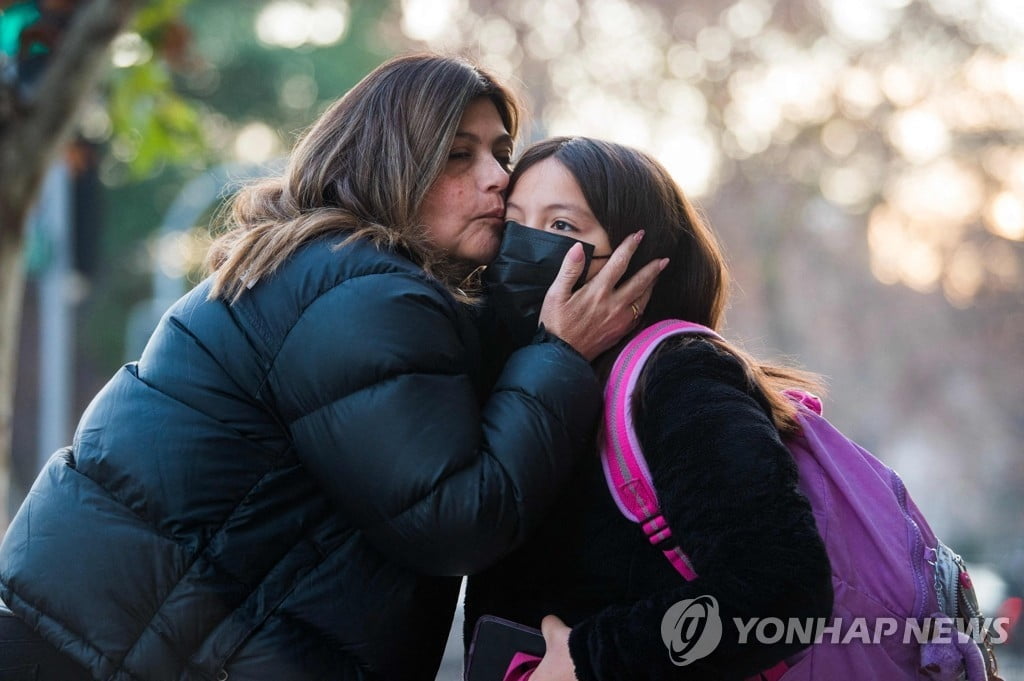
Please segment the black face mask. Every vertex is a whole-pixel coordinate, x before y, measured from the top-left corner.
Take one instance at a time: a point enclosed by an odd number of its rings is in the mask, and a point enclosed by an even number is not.
[[[565,236],[526,227],[512,220],[506,221],[503,238],[497,257],[486,269],[483,276],[490,302],[500,318],[512,329],[519,329],[517,336],[528,332],[531,337],[538,324],[540,310],[547,291],[553,283],[567,253],[574,244],[582,243],[586,261],[583,270],[573,289],[577,289],[585,283],[594,251],[593,245]]]

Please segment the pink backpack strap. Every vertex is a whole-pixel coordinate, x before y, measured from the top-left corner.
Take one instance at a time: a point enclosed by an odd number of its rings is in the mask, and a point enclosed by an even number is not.
[[[677,546],[671,545],[672,533],[661,513],[648,466],[642,451],[633,425],[632,412],[632,396],[645,364],[661,342],[670,337],[682,334],[696,334],[720,338],[713,330],[698,324],[676,320],[665,320],[649,327],[634,337],[625,347],[617,358],[605,389],[605,419],[601,458],[607,484],[622,514],[630,520],[641,525],[650,542],[656,546],[671,546],[662,552],[685,579],[692,580],[697,576],[687,555]]]
[[[821,401],[819,397],[811,393],[793,388],[795,389],[786,389],[782,391],[784,395],[793,402],[817,415],[821,415],[823,410]]]

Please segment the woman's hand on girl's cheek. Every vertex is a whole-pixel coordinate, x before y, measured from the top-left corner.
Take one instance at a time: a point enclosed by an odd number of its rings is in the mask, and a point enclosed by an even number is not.
[[[621,243],[601,271],[576,292],[572,288],[586,264],[581,245],[574,245],[567,253],[559,273],[547,293],[540,314],[540,321],[547,330],[569,344],[589,361],[615,345],[627,333],[636,326],[650,298],[657,277],[668,262],[667,258],[655,260],[647,264],[623,284],[615,286],[627,269],[631,258],[638,248],[643,235],[642,230]]]

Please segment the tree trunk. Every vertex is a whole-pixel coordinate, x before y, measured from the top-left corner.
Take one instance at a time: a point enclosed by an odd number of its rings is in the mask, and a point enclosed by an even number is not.
[[[16,358],[18,343],[18,333],[24,284],[24,272],[21,242],[7,237],[14,234],[14,230],[3,229],[0,233],[0,533],[5,532],[9,521],[9,495],[11,468],[10,442],[13,425],[13,396],[16,374]],[[7,224],[12,216],[0,215],[0,224]]]
[[[24,282],[22,255],[26,216],[38,192],[47,168],[62,146],[73,124],[77,110],[108,63],[107,49],[111,41],[124,27],[141,0],[89,0],[81,2],[55,49],[37,87],[23,100],[13,86],[1,85],[0,100],[0,532],[6,531],[9,521],[9,496],[11,465],[11,442],[16,360]]]

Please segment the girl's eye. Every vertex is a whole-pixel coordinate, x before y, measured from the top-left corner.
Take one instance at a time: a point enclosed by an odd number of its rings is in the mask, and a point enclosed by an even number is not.
[[[449,153],[449,160],[461,160],[471,158],[471,153],[467,151],[454,150]]]
[[[576,227],[564,220],[555,220],[551,225],[551,229],[558,231],[578,231]]]
[[[512,158],[511,154],[504,154],[500,153],[495,155],[496,159],[502,167],[504,169],[507,171],[511,168],[512,162]]]

